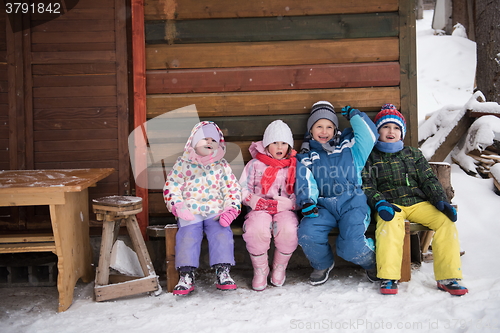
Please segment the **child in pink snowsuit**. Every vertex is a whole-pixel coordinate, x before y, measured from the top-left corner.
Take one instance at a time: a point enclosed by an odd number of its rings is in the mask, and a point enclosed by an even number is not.
[[[252,143],[249,150],[253,158],[245,167],[240,178],[243,203],[252,210],[245,216],[244,231],[243,237],[253,265],[254,275],[252,282],[252,289],[259,291],[264,290],[267,286],[267,280],[270,270],[268,260],[268,254],[271,238],[274,237],[275,250],[271,278],[271,283],[276,286],[283,286],[286,276],[285,271],[291,256],[298,244],[297,232],[298,224],[298,219],[294,211],[295,207],[295,196],[294,191],[296,158],[294,157],[296,153],[293,149],[293,137],[290,129],[282,120],[275,120],[266,129],[262,141]]]

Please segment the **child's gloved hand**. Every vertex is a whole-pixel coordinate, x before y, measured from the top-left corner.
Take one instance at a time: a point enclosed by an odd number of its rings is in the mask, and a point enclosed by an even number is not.
[[[230,208],[226,210],[220,215],[219,222],[221,226],[226,227],[230,226],[230,225],[239,214],[238,214],[237,210],[233,208]]]
[[[183,202],[178,202],[172,206],[172,211],[173,215],[179,218],[187,221],[191,221],[195,218],[193,214],[185,207]]]
[[[276,202],[277,200],[277,212],[288,211],[290,211],[294,209],[294,203],[291,199],[284,197],[280,196],[276,196],[273,198]]]
[[[268,207],[268,200],[262,198],[258,198],[258,199],[254,205],[251,205],[251,208],[255,210],[266,210]],[[257,198],[257,196],[254,196],[254,198]]]
[[[275,200],[270,199],[266,200],[267,207],[266,210],[268,213],[273,215],[277,213],[278,211],[278,201],[276,200]]]
[[[319,216],[319,212],[317,207],[315,204],[311,203],[307,203],[305,204],[304,204],[301,210],[302,213],[304,217],[317,217]]]
[[[360,113],[361,112],[357,109],[355,109],[350,106],[344,106],[341,111],[342,115],[348,119],[349,120],[355,115]]]
[[[400,208],[390,203],[385,200],[379,200],[375,206],[380,217],[385,221],[390,221],[394,218],[395,212],[400,212],[401,210]]]
[[[445,214],[452,222],[456,222],[457,220],[457,213],[456,209],[452,205],[447,202],[443,201],[440,201],[436,203],[436,208]]]
[[[254,210],[259,211],[265,211],[270,214],[275,214],[279,211],[277,210],[278,202],[275,200],[262,198],[256,195],[252,195],[247,201],[249,206]]]

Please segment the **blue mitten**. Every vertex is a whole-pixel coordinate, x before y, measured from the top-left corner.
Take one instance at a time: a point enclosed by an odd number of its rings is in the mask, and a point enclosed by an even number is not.
[[[380,217],[385,221],[390,221],[394,218],[395,212],[395,211],[400,212],[401,210],[400,208],[390,203],[385,200],[379,200],[375,206]]]
[[[355,115],[360,113],[361,112],[357,109],[355,109],[350,106],[344,106],[341,111],[342,115],[348,119],[349,120]]]
[[[452,222],[456,222],[457,220],[457,213],[456,209],[452,205],[447,202],[443,201],[440,201],[436,203],[436,208],[445,214]]]
[[[304,217],[317,217],[319,216],[318,211],[318,209],[316,205],[312,203],[307,203],[302,207],[301,211]]]

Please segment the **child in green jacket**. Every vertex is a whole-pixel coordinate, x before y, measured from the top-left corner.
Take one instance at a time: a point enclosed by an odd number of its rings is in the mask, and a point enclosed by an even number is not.
[[[469,291],[458,282],[462,277],[458,232],[454,222],[458,219],[455,208],[451,206],[441,185],[424,156],[417,148],[404,146],[403,141],[406,130],[406,123],[402,114],[391,104],[385,104],[374,119],[380,138],[367,161],[363,174],[363,188],[370,206],[376,210],[376,247],[377,277],[381,279],[381,286],[380,290],[382,294],[397,294],[398,289],[397,282],[401,277],[401,269],[403,246],[405,232],[404,223],[405,219],[421,224],[435,231],[433,242],[434,272],[438,288],[458,297],[465,294]]]

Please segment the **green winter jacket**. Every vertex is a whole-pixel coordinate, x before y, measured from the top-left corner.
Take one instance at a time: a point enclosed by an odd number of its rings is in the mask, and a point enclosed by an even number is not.
[[[363,172],[363,188],[368,200],[369,205],[374,209],[377,202],[384,199],[391,203],[403,206],[411,206],[420,202],[427,201],[434,205],[439,201],[444,201],[448,202],[445,192],[427,161],[419,149],[407,146],[400,151],[395,153],[384,153],[374,148],[368,159]]]

